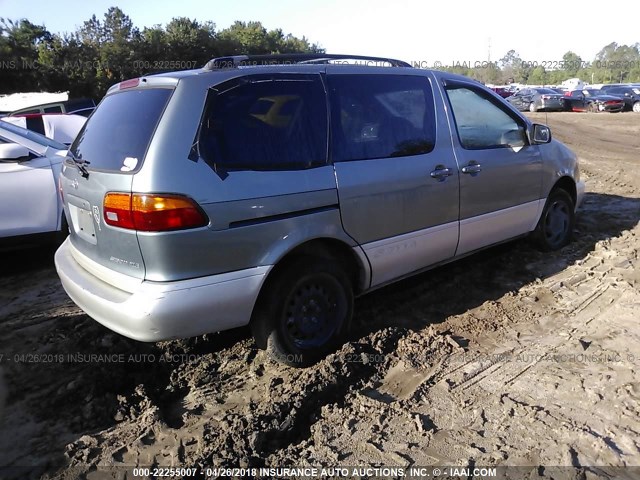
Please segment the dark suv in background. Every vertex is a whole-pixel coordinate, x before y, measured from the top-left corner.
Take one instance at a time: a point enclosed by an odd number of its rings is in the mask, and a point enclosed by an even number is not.
[[[619,97],[623,99],[625,104],[624,110],[630,110],[636,113],[640,113],[640,86],[617,86],[615,87],[611,87],[606,90],[607,95],[611,95]]]
[[[130,79],[112,87],[72,144],[59,181],[71,234],[54,256],[62,284],[71,298],[93,318],[119,333],[144,342],[183,338],[250,324],[258,345],[289,365],[307,365],[339,346],[350,324],[355,296],[503,241],[531,234],[543,250],[559,249],[570,241],[575,211],[585,194],[575,154],[552,137],[548,127],[533,123],[489,89],[469,78],[444,72],[417,69],[393,59],[318,54],[214,59],[201,69]]]

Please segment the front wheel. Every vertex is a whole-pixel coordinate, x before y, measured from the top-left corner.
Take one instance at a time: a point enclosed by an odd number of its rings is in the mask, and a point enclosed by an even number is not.
[[[544,251],[551,251],[560,249],[570,242],[575,220],[575,212],[574,203],[570,195],[565,190],[559,189],[552,191],[547,200],[540,219],[534,233],[534,239],[539,248]]]
[[[638,101],[634,103],[632,107],[633,112],[638,113],[640,113],[640,101]]]
[[[318,361],[339,346],[350,323],[353,310],[353,288],[350,280],[341,267],[333,261],[304,256],[297,258],[286,266],[265,286],[266,290],[262,293],[255,310],[251,325],[254,336],[258,345],[266,348],[268,354],[275,360],[291,366],[301,367],[310,365]]]
[[[534,102],[531,102],[529,106],[529,111],[533,113],[537,112],[538,110],[538,108]]]

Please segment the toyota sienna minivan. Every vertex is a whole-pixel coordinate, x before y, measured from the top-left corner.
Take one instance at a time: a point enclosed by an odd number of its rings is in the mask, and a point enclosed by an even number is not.
[[[299,55],[223,57],[211,60],[204,68],[131,79],[112,86],[71,146],[59,181],[70,234],[54,258],[63,286],[73,301],[99,323],[125,336],[147,342],[190,337],[250,324],[258,346],[286,364],[308,366],[339,346],[350,324],[355,296],[495,244],[531,234],[542,250],[558,250],[571,240],[575,211],[585,194],[575,154],[552,137],[548,127],[533,123],[493,92],[469,78],[443,72],[416,69],[398,60],[347,55]]]

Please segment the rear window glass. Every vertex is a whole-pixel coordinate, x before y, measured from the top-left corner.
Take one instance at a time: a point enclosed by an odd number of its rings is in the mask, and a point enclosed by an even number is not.
[[[81,130],[70,149],[76,158],[90,162],[89,168],[110,171],[130,171],[140,166],[145,154],[156,126],[172,92],[170,89],[141,89],[121,92],[106,97]]]
[[[217,86],[208,103],[203,120],[198,144],[199,154],[209,163],[225,170],[296,170],[310,168],[326,164],[327,140],[327,121],[326,102],[320,76],[316,75],[285,75],[255,76]]]
[[[430,84],[426,78],[413,76],[379,75],[341,75],[329,76],[330,96],[333,128],[332,145],[333,161],[360,160],[415,155],[429,153],[434,149],[436,132],[434,103]]]

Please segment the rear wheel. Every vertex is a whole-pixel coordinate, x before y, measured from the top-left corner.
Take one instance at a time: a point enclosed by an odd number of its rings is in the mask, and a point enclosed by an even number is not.
[[[534,239],[537,245],[541,250],[548,251],[558,250],[566,245],[570,242],[575,220],[575,212],[574,203],[570,195],[564,189],[557,189],[552,191],[547,200],[540,219],[534,233]]]
[[[265,348],[270,356],[275,360],[288,365],[300,367],[312,364],[325,356],[339,346],[350,324],[353,308],[353,291],[351,282],[341,267],[334,261],[305,256],[297,258],[286,266],[266,286],[256,307],[252,321],[253,334],[258,345]]]
[[[640,113],[640,101],[638,101],[634,103],[632,107],[633,112],[638,113]]]

